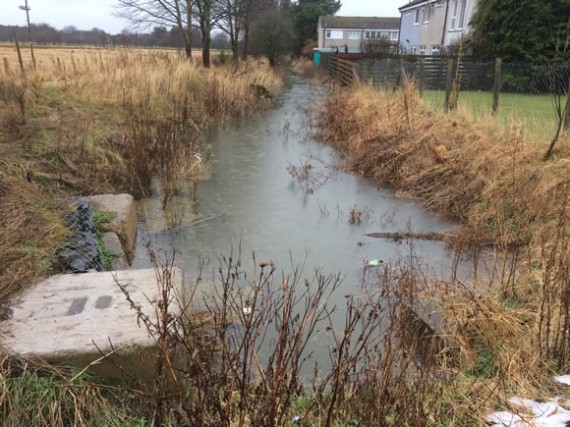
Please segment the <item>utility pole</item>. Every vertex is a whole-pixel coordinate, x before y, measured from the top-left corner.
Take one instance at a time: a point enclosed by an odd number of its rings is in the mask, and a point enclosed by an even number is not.
[[[27,23],[30,42],[31,55],[34,68],[35,70],[36,66],[36,62],[34,54],[32,33],[30,21],[29,12],[31,8],[28,5],[28,0],[23,0],[25,1],[25,5],[23,6],[19,6],[20,9],[25,11],[26,13]]]

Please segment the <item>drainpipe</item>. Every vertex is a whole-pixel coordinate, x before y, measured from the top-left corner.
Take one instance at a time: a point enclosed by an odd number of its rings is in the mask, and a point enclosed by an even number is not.
[[[362,31],[360,47],[361,54],[363,54],[365,53],[364,44],[365,37],[365,33],[367,26],[366,22],[363,27],[363,31]]]
[[[445,12],[444,25],[443,24],[442,40],[440,50],[444,48],[445,36],[447,23],[449,7],[449,0],[446,0]]]

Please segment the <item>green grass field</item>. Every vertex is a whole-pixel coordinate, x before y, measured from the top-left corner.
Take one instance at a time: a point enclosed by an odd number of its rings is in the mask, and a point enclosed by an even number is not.
[[[554,97],[550,95],[532,95],[501,93],[499,101],[499,110],[498,119],[501,124],[506,125],[514,121],[522,124],[526,134],[538,141],[551,140],[556,131],[556,115],[554,107]],[[458,107],[468,109],[476,119],[480,117],[491,115],[492,107],[492,92],[461,91],[458,100]],[[424,99],[430,104],[437,108],[443,108],[445,91],[424,91]]]

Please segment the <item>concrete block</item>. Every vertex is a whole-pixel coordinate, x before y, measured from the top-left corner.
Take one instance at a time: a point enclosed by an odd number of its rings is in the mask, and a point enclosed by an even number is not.
[[[51,277],[24,292],[12,305],[13,316],[0,324],[0,348],[9,353],[27,357],[38,356],[50,359],[85,354],[99,354],[99,349],[105,352],[111,351],[111,346],[125,352],[155,345],[155,339],[151,337],[145,327],[137,321],[137,315],[115,281],[125,284],[133,301],[153,318],[157,302],[158,294],[156,275],[154,269],[94,273],[59,275]],[[182,292],[184,279],[182,270],[175,268],[173,272],[173,280],[177,289]],[[173,304],[173,311],[179,313],[180,308]]]
[[[130,259],[135,246],[137,224],[136,213],[136,208],[134,198],[128,194],[123,194],[113,195],[106,194],[102,195],[89,196],[89,200],[93,209],[115,213],[115,218],[109,223],[104,225],[104,231],[116,233],[119,237],[126,255]]]
[[[120,270],[128,268],[129,264],[126,256],[123,250],[121,243],[117,234],[113,232],[106,232],[101,235],[101,240],[105,248],[109,251],[119,255],[119,256],[111,261],[111,270]]]

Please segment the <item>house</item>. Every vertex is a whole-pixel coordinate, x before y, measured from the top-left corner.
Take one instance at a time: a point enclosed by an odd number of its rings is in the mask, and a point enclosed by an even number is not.
[[[447,4],[447,0],[414,0],[399,8],[401,15],[400,42],[402,48],[409,54],[436,55],[440,53],[441,47],[444,43],[444,25],[446,17]]]
[[[362,45],[368,41],[383,38],[396,43],[398,42],[399,34],[400,18],[396,17],[352,17],[330,16],[320,16],[318,23],[318,50],[334,50],[338,49],[341,52],[358,53],[362,52]]]
[[[459,45],[462,36],[465,36],[470,30],[469,24],[477,4],[477,0],[448,0],[448,16],[445,28],[444,41],[444,45],[447,46]]]
[[[409,54],[438,55],[443,47],[447,48],[459,44],[462,36],[466,35],[469,30],[469,23],[478,0],[411,0],[399,9],[401,14],[400,36],[399,40],[401,47]]]

